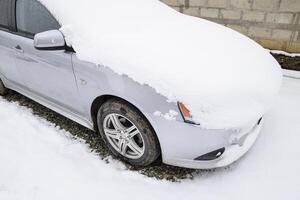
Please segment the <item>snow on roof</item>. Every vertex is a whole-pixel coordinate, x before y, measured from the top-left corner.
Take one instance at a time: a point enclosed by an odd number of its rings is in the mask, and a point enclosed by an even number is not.
[[[240,126],[259,119],[267,111],[278,92],[282,77],[280,67],[266,50],[248,38],[232,30],[203,19],[183,15],[173,10],[157,0],[63,0],[40,0],[56,17],[63,26],[61,30],[64,34],[68,44],[72,45],[80,59],[107,66],[117,73],[127,75],[141,84],[147,84],[170,100],[184,102],[191,111],[195,120],[199,122],[206,128],[231,128]]]

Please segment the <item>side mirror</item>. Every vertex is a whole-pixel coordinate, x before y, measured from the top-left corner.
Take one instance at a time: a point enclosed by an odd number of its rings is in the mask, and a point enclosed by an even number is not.
[[[52,30],[40,33],[39,33],[34,36],[34,46],[36,49],[43,50],[61,50],[65,49],[65,45],[66,43],[63,34],[58,30]]]

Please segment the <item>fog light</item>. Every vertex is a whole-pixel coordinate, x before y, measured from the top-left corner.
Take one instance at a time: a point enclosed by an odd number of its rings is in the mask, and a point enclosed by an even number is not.
[[[222,156],[225,151],[225,147],[220,149],[219,149],[209,153],[196,158],[193,160],[204,161],[209,161],[214,160]]]

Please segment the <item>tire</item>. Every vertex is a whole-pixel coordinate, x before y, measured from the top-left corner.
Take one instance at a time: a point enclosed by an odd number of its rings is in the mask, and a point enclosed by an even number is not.
[[[8,92],[8,90],[4,85],[1,79],[0,80],[0,96],[5,96]]]
[[[151,125],[146,119],[136,108],[124,101],[117,99],[113,99],[104,103],[100,108],[97,115],[97,123],[99,131],[102,137],[109,149],[112,154],[116,157],[136,167],[143,167],[148,166],[156,161],[159,157],[161,152],[158,140],[156,135]]]

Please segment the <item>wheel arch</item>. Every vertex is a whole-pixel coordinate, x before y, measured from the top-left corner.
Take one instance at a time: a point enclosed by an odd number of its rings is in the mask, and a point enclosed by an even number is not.
[[[103,104],[108,101],[112,99],[117,99],[125,102],[126,103],[127,103],[136,109],[139,113],[140,114],[145,118],[150,125],[153,130],[154,130],[155,134],[156,134],[155,128],[153,126],[151,122],[147,116],[141,111],[141,109],[136,106],[136,105],[125,99],[115,95],[111,95],[108,94],[104,95],[103,95],[96,97],[91,105],[91,111],[90,109],[91,117],[91,118],[93,122],[94,126],[94,128],[97,132],[97,115],[98,111]]]
[[[139,107],[127,100],[118,96],[114,95],[113,95],[105,94],[107,95],[102,95],[95,98],[91,105],[90,114],[91,112],[91,118],[94,125],[95,130],[98,130],[96,129],[97,123],[97,113],[101,106],[106,102],[112,99],[115,99],[123,101],[128,104],[134,107],[147,121],[150,125],[151,127],[154,131],[156,133],[155,129],[152,124],[148,117],[143,113]]]
[[[146,119],[154,133],[157,139],[157,141],[159,145],[160,155],[158,159],[160,163],[162,159],[162,151],[160,142],[155,129],[152,124],[148,117],[135,105],[129,101],[125,99],[118,96],[112,95],[108,95],[108,94],[106,95],[102,95],[95,98],[91,106],[91,111],[90,109],[91,116],[92,122],[93,120],[94,129],[97,133],[98,132],[97,121],[97,115],[98,111],[103,104],[108,101],[112,99],[115,99],[120,100],[134,107],[138,112],[140,114]]]

